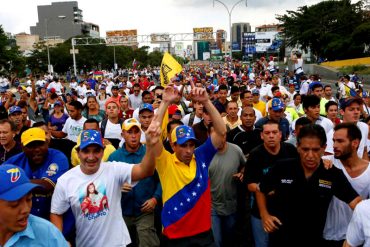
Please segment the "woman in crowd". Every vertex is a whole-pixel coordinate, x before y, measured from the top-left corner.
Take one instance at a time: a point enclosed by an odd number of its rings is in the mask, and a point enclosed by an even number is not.
[[[122,118],[124,122],[124,120],[134,117],[133,116],[133,112],[134,110],[129,107],[128,98],[127,96],[121,96],[120,101],[120,107],[119,118]]]
[[[82,114],[86,119],[92,118],[98,120],[96,121],[101,122],[105,117],[105,111],[99,109],[99,105],[95,96],[88,96],[87,99],[87,103],[85,107],[85,109]]]
[[[100,125],[102,136],[104,138],[109,140],[116,149],[117,149],[122,138],[121,136],[123,119],[119,118],[119,107],[115,101],[113,100],[112,100],[107,102],[106,106],[106,110],[107,118],[102,121]]]
[[[100,85],[99,89],[99,93],[97,97],[97,101],[99,104],[99,108],[101,109],[105,109],[105,104],[107,100],[109,97],[110,96],[106,94],[106,86],[104,85]]]
[[[54,106],[52,114],[50,116],[48,123],[48,127],[53,130],[60,131],[62,130],[65,123],[69,116],[65,113],[64,112],[64,107],[62,103],[63,102],[57,101],[54,104]]]

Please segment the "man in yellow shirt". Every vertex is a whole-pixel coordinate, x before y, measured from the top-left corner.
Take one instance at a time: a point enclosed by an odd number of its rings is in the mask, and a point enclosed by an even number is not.
[[[103,145],[105,146],[104,153],[102,160],[103,162],[107,161],[111,153],[112,153],[116,150],[112,144],[108,141],[105,139],[103,139]],[[86,120],[83,126],[83,130],[95,130],[100,131],[99,124],[99,122],[97,120],[93,119],[90,119]],[[71,164],[74,166],[76,166],[80,164],[80,160],[77,154],[76,147],[79,147],[81,138],[78,138],[77,140],[77,144],[76,146],[72,148],[71,155]]]
[[[191,127],[183,125],[178,126],[171,132],[171,145],[175,154],[171,154],[163,148],[162,142],[157,141],[155,146],[147,147],[147,151],[152,148],[155,156],[155,162],[162,186],[163,207],[162,216],[163,233],[166,238],[168,246],[186,246],[190,243],[199,246],[212,246],[213,240],[211,229],[211,210],[210,189],[208,181],[208,168],[213,157],[216,153],[218,148],[222,148],[225,144],[226,127],[219,113],[211,102],[205,89],[203,88],[197,88],[192,85],[192,99],[200,102],[210,115],[213,125],[213,129],[210,136],[205,143],[196,148],[195,147],[197,140]],[[169,104],[173,102],[177,92],[173,86],[169,85],[165,90],[163,94],[163,99],[157,113],[158,114],[153,121],[158,121],[158,126],[161,125],[162,119]]]
[[[266,115],[266,103],[264,101],[260,100],[260,93],[258,89],[254,89],[252,90],[253,102],[253,107],[260,111],[263,117],[267,116]]]

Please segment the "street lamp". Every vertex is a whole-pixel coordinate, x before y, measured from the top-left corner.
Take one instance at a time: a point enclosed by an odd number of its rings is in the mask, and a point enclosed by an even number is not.
[[[230,11],[226,4],[219,0],[213,0],[213,7],[215,1],[223,5],[226,9],[228,13],[229,17],[229,25],[230,41],[230,59],[232,59],[232,33],[231,16],[233,11],[237,4],[238,5],[240,3],[245,1],[246,7],[247,5],[247,0],[241,0],[237,2],[232,6],[231,10]],[[242,47],[241,48],[242,50]]]
[[[49,42],[47,40],[46,45],[47,49],[48,65],[48,72],[50,75],[51,71],[50,56],[49,46]],[[46,39],[48,36],[48,21],[52,20],[53,19],[49,19],[45,18],[44,20],[45,24],[45,34],[44,41],[46,41]],[[59,15],[57,18],[61,19],[65,19],[67,17],[63,15]]]

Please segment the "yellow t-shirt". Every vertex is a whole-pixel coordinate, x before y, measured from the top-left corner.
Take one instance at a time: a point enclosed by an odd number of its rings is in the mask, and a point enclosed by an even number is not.
[[[78,142],[76,146],[74,147],[73,148],[71,152],[71,162],[73,166],[76,166],[80,164],[80,160],[77,154],[76,147],[80,146],[79,145],[79,142],[80,138],[78,138]],[[112,154],[116,150],[113,145],[110,144],[105,146],[104,153],[102,160],[103,162],[107,161],[111,153]]]
[[[266,115],[266,103],[260,100],[258,103],[253,103],[253,107],[260,111],[263,117],[267,116]]]

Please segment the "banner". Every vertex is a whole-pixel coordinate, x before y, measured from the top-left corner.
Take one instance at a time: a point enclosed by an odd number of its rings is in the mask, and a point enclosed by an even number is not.
[[[137,31],[136,29],[134,30],[123,30],[107,31],[106,34],[106,43],[108,46],[121,45],[126,45],[130,46],[134,45],[138,45],[137,38]]]
[[[193,28],[193,40],[196,41],[207,41],[214,40],[213,35],[213,27],[205,27],[201,28]]]
[[[182,67],[170,54],[166,52],[163,57],[161,66],[160,70],[160,74],[161,84],[163,87],[167,86],[167,84],[171,82],[170,80],[177,74],[181,72],[182,71]]]

